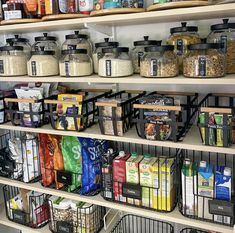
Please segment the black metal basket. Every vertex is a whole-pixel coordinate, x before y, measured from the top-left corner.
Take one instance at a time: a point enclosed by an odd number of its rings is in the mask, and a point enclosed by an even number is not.
[[[79,101],[69,98],[65,100],[58,100],[58,95],[53,96],[48,98],[45,102],[48,107],[47,115],[50,119],[50,122],[53,129],[67,131],[83,131],[88,128],[95,124],[95,118],[98,112],[98,108],[95,105],[98,99],[106,97],[112,93],[112,91],[107,89],[87,89],[85,90],[76,90],[71,91],[67,94],[64,94],[64,96],[80,95],[84,96],[83,100]],[[66,112],[59,113],[58,108],[59,104],[62,107],[67,105]]]
[[[124,136],[122,135],[134,125],[132,121],[136,116],[137,110],[133,109],[133,105],[136,100],[146,94],[144,91],[137,91],[131,90],[133,91],[122,91],[109,95],[108,99],[101,100],[96,103],[96,107],[98,105],[99,111],[98,117],[100,129],[102,134],[120,136]]]
[[[234,172],[235,166],[234,155],[230,155],[221,153],[206,152],[189,150],[181,150],[181,170],[179,178],[180,182],[179,195],[179,209],[181,214],[189,218],[201,220],[220,224],[224,225],[233,226],[234,222],[234,198],[233,194],[234,180]],[[225,168],[230,171],[231,175],[225,174]],[[204,167],[199,170],[199,166]]]
[[[4,197],[6,214],[7,218],[11,221],[15,222],[19,224],[28,226],[32,228],[40,228],[44,226],[48,223],[50,214],[49,211],[48,199],[48,195],[44,194],[39,194],[35,195],[31,194],[27,194],[30,190],[21,189],[14,187],[5,185],[3,188]],[[21,202],[21,206],[16,204],[16,201]]]
[[[139,233],[137,232],[146,233],[173,233],[174,229],[172,225],[168,223],[139,216],[129,214],[124,216],[120,219],[120,220],[112,230],[111,233],[121,233],[119,232],[126,233]]]
[[[209,94],[202,100],[200,105],[203,106],[199,110],[198,125],[202,141],[203,144],[207,145],[223,147],[229,147],[233,143],[235,143],[235,95],[231,93],[224,94],[220,93],[214,94]]]
[[[177,193],[178,185],[176,180],[177,176],[178,163],[177,156],[179,153],[178,149],[151,146],[126,143],[116,143],[116,151],[125,151],[127,158],[125,156],[123,162],[119,162],[114,165],[115,158],[118,158],[118,152],[108,156],[110,159],[105,159],[105,163],[103,163],[102,171],[103,187],[102,194],[103,198],[109,201],[121,203],[127,205],[135,205],[136,207],[149,209],[161,212],[172,212],[177,203]],[[142,155],[147,153],[153,156],[148,165],[141,165],[141,162],[136,165],[139,168],[138,181],[134,182],[129,182],[126,174],[127,170],[126,165],[126,160],[130,158],[129,156],[131,152],[135,152],[140,155]],[[146,172],[150,173],[151,169],[150,179],[146,182],[144,174]],[[123,167],[119,168],[114,167],[118,165]]]
[[[139,110],[139,114],[137,116],[134,120],[136,124],[137,134],[142,138],[152,140],[171,140],[175,142],[183,140],[184,137],[194,123],[198,105],[198,93],[169,92],[151,92],[147,97],[147,98],[153,95],[157,97],[168,97],[174,98],[175,103],[175,96],[180,101],[179,105],[174,104],[173,106],[165,105],[146,104],[138,103],[134,104],[134,108]]]
[[[41,178],[40,160],[38,148],[38,141],[37,136],[30,135],[30,138],[27,134],[20,132],[14,131],[10,131],[0,136],[0,176],[9,178],[27,183],[33,183],[39,181]]]
[[[208,231],[205,231],[192,228],[185,228],[181,230],[180,233],[208,233]]]

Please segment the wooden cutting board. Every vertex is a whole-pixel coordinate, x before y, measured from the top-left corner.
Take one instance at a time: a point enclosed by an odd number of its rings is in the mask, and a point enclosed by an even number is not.
[[[78,14],[65,14],[51,15],[45,16],[41,19],[44,21],[48,21],[57,20],[67,19],[80,18],[89,17],[89,15],[82,14],[76,13]]]
[[[31,23],[40,22],[43,20],[39,19],[12,19],[10,20],[5,20],[1,21],[1,25],[4,25],[17,24]]]
[[[90,15],[93,16],[100,16],[116,14],[121,14],[134,13],[145,12],[145,9],[143,8],[109,8],[111,9],[106,9],[94,11],[92,11]]]

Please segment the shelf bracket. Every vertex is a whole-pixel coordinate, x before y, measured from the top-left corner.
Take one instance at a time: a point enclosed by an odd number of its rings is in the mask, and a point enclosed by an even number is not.
[[[110,37],[113,36],[113,31],[112,26],[105,25],[101,25],[90,23],[84,23],[85,28],[93,30],[106,35]]]

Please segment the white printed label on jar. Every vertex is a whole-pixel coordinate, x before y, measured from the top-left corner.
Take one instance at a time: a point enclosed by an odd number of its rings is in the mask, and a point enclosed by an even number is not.
[[[4,16],[5,20],[16,19],[21,19],[22,17],[22,11],[20,10],[16,10],[12,11],[6,11],[4,12]]]
[[[0,73],[3,74],[4,72],[4,64],[3,60],[0,60]]]
[[[155,59],[151,59],[151,66],[150,75],[152,76],[156,76],[157,74],[157,60]]]
[[[36,62],[37,61],[32,61],[31,63],[32,75],[35,75],[33,76],[37,75]]]
[[[106,76],[111,76],[112,75],[111,68],[112,70],[111,60],[106,60],[105,63]]]
[[[198,68],[199,70],[198,71],[199,75],[197,76],[206,76],[206,57],[199,57],[198,62]]]

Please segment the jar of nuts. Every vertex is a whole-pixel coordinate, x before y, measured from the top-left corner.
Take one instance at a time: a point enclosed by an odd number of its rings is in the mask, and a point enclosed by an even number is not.
[[[133,64],[134,73],[140,73],[140,63],[142,58],[143,58],[145,51],[144,53],[144,49],[145,47],[161,45],[161,41],[151,40],[147,39],[149,38],[148,36],[144,36],[144,40],[140,41],[135,41],[134,43],[134,47],[132,51],[131,52],[131,57]]]
[[[221,48],[221,44],[217,43],[201,43],[199,44],[189,45],[188,48],[190,52],[188,54],[184,59],[183,64],[183,72],[184,76],[192,78],[211,78],[220,77],[224,76],[226,72],[226,68],[225,55],[222,51]]]
[[[144,77],[159,77],[163,78],[168,77],[173,77],[178,75],[178,65],[177,56],[174,54],[173,49],[174,51],[174,46],[170,45],[164,45],[160,46],[156,46],[146,47],[145,50],[146,56],[145,54],[140,64],[140,75]]]
[[[223,23],[214,25],[211,26],[211,32],[208,36],[207,41],[209,43],[221,43],[223,52],[226,53],[227,70],[226,70],[228,74],[230,74],[235,73],[235,23],[231,23],[227,22],[230,20],[226,19],[223,19]]]
[[[180,73],[182,73],[183,68],[183,64],[182,64],[184,56],[186,55],[188,51],[188,47],[187,46],[192,44],[199,43],[201,42],[200,38],[197,32],[198,31],[198,27],[194,26],[187,26],[187,24],[186,22],[182,22],[180,27],[171,28],[170,31],[171,35],[168,40],[167,43],[167,44],[175,46],[174,47],[174,51],[177,56],[178,56],[179,66]]]

